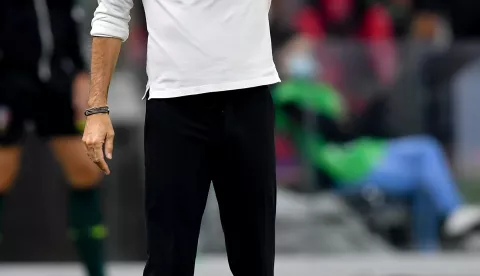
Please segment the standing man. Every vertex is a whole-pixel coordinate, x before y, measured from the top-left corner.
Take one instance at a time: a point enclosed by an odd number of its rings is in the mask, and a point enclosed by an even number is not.
[[[146,211],[148,246],[148,259],[143,276],[193,276],[198,236],[211,181],[218,199],[230,267],[235,276],[274,276],[274,256],[276,193],[274,141],[274,109],[268,85],[280,82],[272,57],[268,14],[271,0],[143,0],[149,36],[148,40],[147,67],[148,81],[145,125]],[[90,157],[106,174],[110,172],[104,158],[103,149],[108,160],[112,158],[114,130],[108,113],[107,100],[108,89],[122,43],[128,36],[128,26],[133,0],[100,0],[92,24],[92,58],[90,95],[86,112],[87,120],[83,139]]]
[[[462,92],[457,91],[460,77],[470,71],[469,67],[477,63],[480,58],[480,48],[476,42],[480,37],[480,18],[477,12],[480,7],[480,1],[460,0],[455,1],[443,0],[414,0],[415,15],[412,26],[414,37],[418,40],[430,41],[433,45],[442,39],[450,45],[442,51],[432,51],[423,64],[422,69],[423,83],[426,90],[426,130],[440,140],[451,157],[454,144],[459,141],[454,141],[458,135],[455,131],[457,118],[455,118],[457,97]],[[471,91],[476,91],[476,87],[470,87]]]
[[[83,112],[86,107],[88,98],[89,76],[81,55],[75,15],[79,14],[73,0],[3,0],[0,12],[0,218],[3,213],[3,202],[18,172],[21,154],[21,146],[25,121],[33,121],[37,134],[48,142],[61,165],[66,176],[72,186],[69,197],[69,221],[70,235],[74,240],[79,254],[87,269],[90,276],[103,276],[103,257],[102,246],[105,230],[102,223],[98,183],[102,180],[102,174],[90,161],[84,150],[80,135],[83,130],[84,120]]]

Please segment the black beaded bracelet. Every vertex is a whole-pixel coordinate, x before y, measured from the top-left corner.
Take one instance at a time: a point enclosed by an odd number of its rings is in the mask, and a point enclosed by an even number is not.
[[[108,106],[104,106],[100,107],[94,107],[86,109],[84,113],[85,116],[88,116],[96,114],[109,114],[110,111]]]

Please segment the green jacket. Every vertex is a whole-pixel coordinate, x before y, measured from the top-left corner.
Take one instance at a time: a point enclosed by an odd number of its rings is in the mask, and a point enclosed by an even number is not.
[[[357,182],[367,175],[382,156],[386,148],[384,140],[367,137],[360,137],[346,143],[330,142],[318,131],[314,127],[310,130],[300,124],[285,111],[286,106],[294,106],[303,111],[307,110],[317,115],[321,115],[331,120],[338,121],[346,110],[343,100],[339,94],[331,87],[325,84],[296,80],[283,82],[274,89],[273,97],[276,108],[276,118],[277,129],[286,131],[291,134],[297,147],[310,162],[315,166],[328,174],[336,184],[348,184]]]

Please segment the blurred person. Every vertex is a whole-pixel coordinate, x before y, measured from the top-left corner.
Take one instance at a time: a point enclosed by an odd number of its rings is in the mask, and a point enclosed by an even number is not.
[[[277,129],[288,131],[299,148],[318,170],[326,173],[332,182],[334,188],[342,194],[360,194],[364,188],[372,188],[381,190],[388,196],[407,198],[412,201],[414,243],[417,248],[424,250],[436,250],[440,247],[438,232],[439,226],[449,238],[460,238],[469,234],[480,225],[480,208],[476,206],[469,206],[464,203],[457,188],[441,146],[435,139],[428,136],[410,136],[391,139],[371,136],[351,124],[344,102],[335,89],[328,85],[311,81],[316,75],[316,64],[311,55],[304,53],[292,54],[288,68],[290,80],[282,83],[278,86],[273,95],[277,110]],[[310,130],[304,126],[303,112],[309,112],[316,116],[315,127]]]
[[[335,42],[340,39],[358,41],[359,45],[364,45],[370,57],[369,63],[373,68],[379,83],[383,85],[390,85],[394,82],[396,73],[395,23],[388,8],[386,6],[383,1],[349,0],[309,0],[305,6],[297,12],[294,18],[294,25],[296,29],[305,39],[310,40],[317,44],[317,50],[320,54],[324,51],[323,58],[326,60],[330,60],[332,64],[329,82],[340,84],[342,81],[335,67],[340,66],[333,61],[335,58],[329,50],[322,46],[331,41]]]
[[[17,175],[20,163],[25,122],[30,121],[34,123],[37,135],[46,141],[53,151],[71,185],[69,196],[69,235],[74,241],[80,258],[91,276],[103,276],[103,240],[105,233],[101,213],[99,184],[102,179],[102,173],[89,159],[85,152],[81,139],[84,123],[83,111],[87,105],[89,82],[89,75],[81,54],[77,20],[76,16],[80,14],[73,0],[5,0],[0,11],[0,173],[0,218],[2,215],[5,198]]]
[[[273,61],[268,17],[270,6],[270,0],[251,0],[167,1],[143,0],[148,32],[146,107],[145,130],[145,205],[147,232],[148,258],[144,272],[144,276],[193,276],[201,221],[209,191],[211,181],[218,201],[230,268],[234,276],[274,276],[276,194],[273,104],[268,86],[280,81]],[[128,39],[130,11],[133,6],[133,0],[100,0],[92,22],[92,54],[90,98],[85,113],[87,117],[83,140],[91,160],[108,175],[110,171],[105,159],[112,159],[114,133],[107,104],[108,89],[122,43]]]
[[[413,2],[414,6],[415,15],[412,26],[414,37],[429,40],[433,40],[440,30],[440,29],[444,27],[443,22],[448,22],[455,40],[468,41],[477,40],[480,36],[480,19],[478,16],[476,11],[480,8],[480,2],[468,0],[459,0],[455,1],[445,0],[417,0]]]
[[[412,24],[412,36],[418,42],[426,42],[438,49],[430,52],[423,61],[422,72],[423,81],[427,92],[426,122],[428,132],[435,136],[448,148],[452,145],[455,136],[454,129],[454,119],[453,106],[455,94],[454,87],[455,78],[460,75],[462,71],[479,59],[480,51],[477,42],[480,37],[480,18],[477,13],[480,6],[480,2],[468,0],[451,1],[447,0],[415,0],[414,5],[415,14]]]

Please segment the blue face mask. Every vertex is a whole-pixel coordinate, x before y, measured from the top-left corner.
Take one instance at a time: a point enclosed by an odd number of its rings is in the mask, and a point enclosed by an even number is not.
[[[301,54],[299,55],[295,55],[288,60],[287,65],[287,72],[289,77],[297,79],[315,79],[317,72],[317,65],[315,59],[311,55],[305,54]]]

